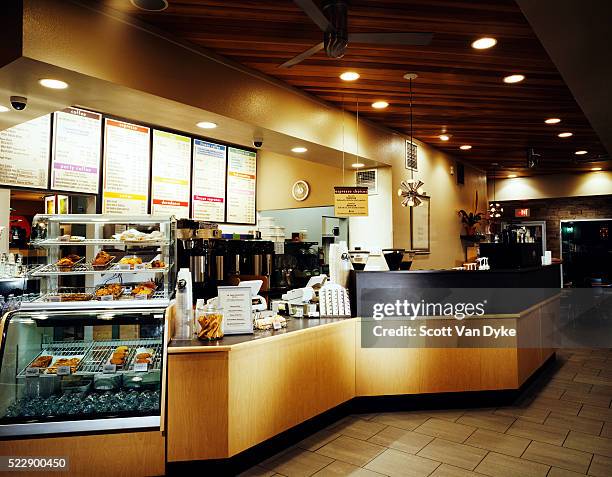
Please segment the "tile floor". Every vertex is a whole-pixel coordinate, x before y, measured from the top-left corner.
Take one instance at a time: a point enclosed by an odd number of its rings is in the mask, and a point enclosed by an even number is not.
[[[512,406],[482,409],[397,412],[349,416],[252,468],[241,475],[245,477],[264,476],[356,476],[462,477],[473,476],[510,477],[577,477],[587,475],[595,477],[612,477],[612,349],[559,350],[555,366],[531,385]]]

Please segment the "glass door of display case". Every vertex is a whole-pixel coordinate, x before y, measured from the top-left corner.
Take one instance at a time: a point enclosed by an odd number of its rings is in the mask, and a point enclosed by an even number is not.
[[[2,341],[0,351],[0,437],[120,429],[160,428],[162,393],[166,343],[164,309],[149,309],[112,310],[106,309],[81,311],[73,310],[17,311],[7,313],[0,324]]]

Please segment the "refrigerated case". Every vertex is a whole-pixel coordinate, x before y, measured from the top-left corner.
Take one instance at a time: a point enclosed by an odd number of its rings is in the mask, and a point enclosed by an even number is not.
[[[120,430],[160,430],[162,423],[162,406],[165,377],[165,357],[167,338],[164,309],[144,308],[110,310],[104,308],[87,310],[20,310],[7,313],[0,323],[1,336],[0,359],[0,437],[39,435]]]
[[[102,306],[114,308],[167,307],[176,276],[175,219],[171,216],[136,216],[75,214],[71,215],[38,215],[34,218],[32,246],[46,251],[46,257],[41,258],[43,264],[31,270],[29,276],[40,279],[40,296],[21,305],[28,309],[79,309],[96,308]],[[111,259],[101,264],[95,260],[100,254],[104,254]],[[65,264],[67,257],[72,261]]]
[[[536,221],[522,220],[516,219],[509,222],[502,222],[501,225],[502,230],[511,224],[520,227],[524,227],[529,233],[530,240],[532,240],[532,243],[539,243],[542,251],[542,255],[544,255],[546,250],[546,221]]]

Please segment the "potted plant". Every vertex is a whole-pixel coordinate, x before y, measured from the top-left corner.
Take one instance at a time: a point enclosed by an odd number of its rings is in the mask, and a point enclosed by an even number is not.
[[[465,210],[461,209],[458,213],[464,226],[466,231],[466,235],[471,237],[477,235],[477,227],[482,219],[482,212],[477,212],[478,206],[478,193],[476,190],[475,195],[474,212],[466,212]]]

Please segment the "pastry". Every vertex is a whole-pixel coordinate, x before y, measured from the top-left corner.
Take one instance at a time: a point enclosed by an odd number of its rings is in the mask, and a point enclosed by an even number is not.
[[[151,354],[147,352],[142,352],[144,353],[139,353],[136,355],[136,359],[146,359],[152,357],[152,355]]]
[[[124,257],[118,262],[121,264],[128,264],[133,269],[135,265],[140,264],[142,264],[142,258],[138,257]]]
[[[111,295],[117,298],[122,294],[123,290],[123,286],[116,284],[109,284],[101,287],[97,289],[95,293],[97,297],[108,296],[106,295]]]
[[[151,268],[165,268],[165,262],[164,262],[160,260],[153,260],[151,263]]]
[[[93,261],[92,262],[92,266],[95,267],[104,267],[110,263],[114,258],[114,257],[104,251],[100,251],[95,257]]]
[[[124,359],[122,358],[111,358],[110,361],[111,364],[119,365],[123,365],[124,363]]]
[[[30,364],[30,367],[40,368],[44,368],[48,367],[52,360],[52,356],[44,355],[42,355],[38,357]]]
[[[139,358],[141,359],[136,359],[136,364],[151,364],[151,360],[148,358]]]
[[[154,290],[148,287],[141,285],[139,285],[132,290],[132,295],[143,295],[149,297],[154,293]]]
[[[87,293],[69,293],[65,294],[61,294],[60,297],[60,301],[64,302],[77,301],[87,301],[92,299],[92,295]]]

